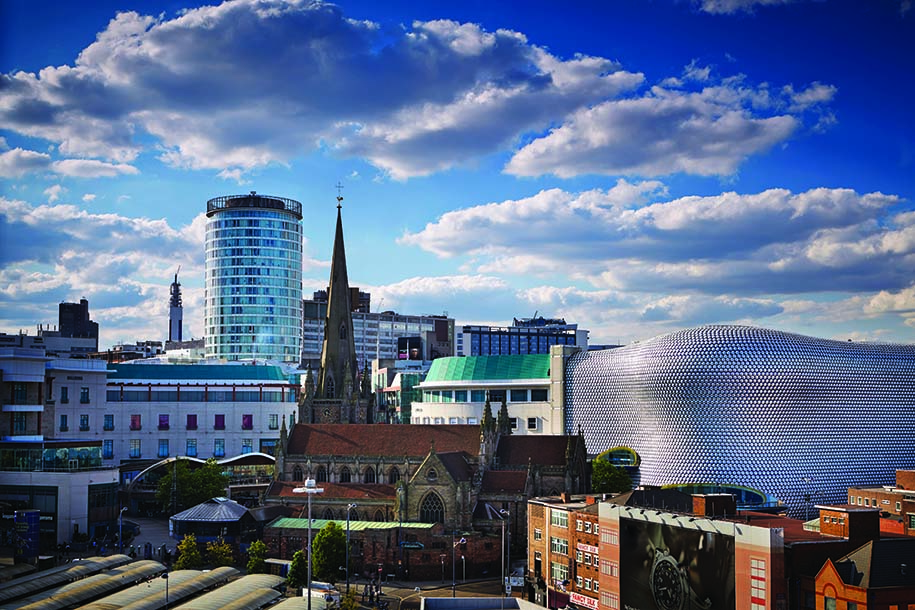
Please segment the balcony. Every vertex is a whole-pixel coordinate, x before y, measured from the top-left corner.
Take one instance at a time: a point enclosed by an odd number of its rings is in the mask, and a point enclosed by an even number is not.
[[[169,424],[159,424],[158,426],[158,430],[162,431],[163,430],[169,430],[170,428]]]

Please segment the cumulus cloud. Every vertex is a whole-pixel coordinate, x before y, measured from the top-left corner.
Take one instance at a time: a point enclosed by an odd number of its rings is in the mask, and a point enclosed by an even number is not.
[[[0,76],[0,121],[15,132],[56,142],[64,155],[105,159],[121,169],[141,152],[144,133],[154,136],[164,162],[183,168],[215,168],[234,180],[241,171],[291,159],[325,144],[342,154],[361,155],[396,178],[423,174],[460,164],[503,147],[528,130],[541,130],[558,117],[640,86],[643,75],[626,71],[610,59],[582,56],[564,60],[529,42],[522,34],[507,30],[485,31],[479,25],[446,21],[415,22],[398,30],[382,29],[378,24],[347,18],[337,6],[318,2],[292,3],[275,0],[241,0],[186,11],[172,19],[120,12],[71,65],[44,68],[36,74],[21,72]]]
[[[23,201],[0,198],[0,240],[4,245],[0,250],[0,300],[16,306],[7,308],[3,322],[10,328],[31,326],[48,318],[34,317],[27,320],[7,318],[14,309],[22,315],[41,316],[48,304],[87,296],[95,318],[99,322],[119,316],[120,324],[134,314],[133,323],[149,329],[153,337],[162,333],[154,328],[167,314],[168,279],[178,264],[190,275],[202,275],[205,216],[201,214],[190,224],[175,229],[162,219],[138,218],[114,214],[94,214],[68,204],[31,205]],[[185,293],[186,320],[194,320],[194,301]],[[143,338],[146,332],[130,339]]]
[[[0,177],[11,178],[17,178],[29,173],[45,170],[49,168],[51,161],[50,155],[17,147],[17,148],[0,153]]]
[[[47,188],[42,192],[46,195],[49,203],[53,203],[60,199],[60,197],[67,189],[58,183]]]
[[[0,176],[19,178],[26,174],[42,171],[49,171],[63,176],[85,178],[112,177],[120,175],[140,173],[136,168],[128,164],[116,164],[90,159],[66,159],[53,161],[49,154],[24,149],[17,148],[0,153]]]
[[[710,294],[758,295],[768,293],[800,293],[810,290],[876,290],[907,285],[915,255],[915,225],[912,214],[890,215],[900,198],[880,193],[860,194],[852,190],[819,188],[799,193],[777,188],[753,194],[724,193],[714,196],[686,197],[665,201],[666,189],[657,181],[633,183],[621,180],[612,189],[573,193],[553,188],[527,198],[480,205],[447,213],[418,232],[407,232],[399,239],[400,244],[416,246],[442,257],[471,256],[477,269],[487,273],[559,274],[589,282],[597,288],[650,293],[675,289]]]
[[[699,0],[699,6],[702,11],[715,14],[731,14],[745,12],[751,12],[758,6],[766,6],[783,5],[798,1],[799,0]]]
[[[85,178],[114,177],[120,175],[135,175],[139,173],[138,169],[131,165],[122,163],[114,164],[96,160],[86,159],[65,159],[51,164],[51,169],[59,174],[67,176]]]
[[[95,200],[97,196],[95,194],[91,193],[83,194],[82,201],[89,203]]]

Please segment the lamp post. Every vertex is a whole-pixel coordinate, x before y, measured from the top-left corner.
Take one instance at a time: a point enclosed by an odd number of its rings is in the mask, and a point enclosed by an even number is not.
[[[350,542],[350,510],[357,508],[357,503],[351,503],[347,505],[346,519],[346,593],[348,594],[350,589],[349,576],[350,560],[349,562]]]
[[[307,526],[308,530],[307,551],[307,581],[307,593],[308,597],[307,604],[307,610],[311,610],[311,593],[312,571],[312,551],[311,528],[312,521],[311,510],[311,496],[318,493],[323,493],[325,489],[316,487],[315,480],[310,478],[305,480],[305,486],[300,488],[293,488],[294,493],[307,493],[307,515],[308,521]]]
[[[162,574],[161,578],[165,579],[165,601],[164,610],[168,610],[168,590],[169,576],[167,571]]]
[[[127,509],[127,507],[122,507],[119,512],[118,521],[118,535],[119,549],[119,553],[123,554],[123,540],[122,536],[123,526],[123,514]]]
[[[506,521],[510,521],[510,513],[505,509],[500,509],[499,512],[502,517],[502,582],[503,590],[501,596],[504,597],[508,590],[506,583],[505,573],[506,571],[505,566],[508,562],[510,572],[510,527],[508,534],[508,545],[506,545]],[[506,560],[506,552],[508,560]]]
[[[466,538],[462,537],[461,539],[455,542],[455,538],[454,537],[457,532],[453,530],[452,533],[452,598],[456,597],[456,582],[455,559],[455,549],[458,544],[463,544],[466,542]]]
[[[444,583],[444,565],[446,556],[443,552],[440,556],[441,564],[441,581],[443,585]]]
[[[462,558],[462,572],[463,574],[462,583],[466,583],[466,566],[465,557],[462,553],[461,560]]]

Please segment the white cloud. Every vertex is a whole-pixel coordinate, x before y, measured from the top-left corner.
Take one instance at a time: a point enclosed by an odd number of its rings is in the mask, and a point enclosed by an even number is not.
[[[88,193],[83,195],[82,200],[83,201],[88,203],[93,201],[97,198],[96,194]]]
[[[474,257],[468,267],[489,274],[560,276],[586,282],[598,288],[649,293],[674,290],[713,294],[801,293],[810,290],[870,291],[909,284],[910,261],[915,259],[915,225],[912,214],[891,215],[900,198],[880,193],[859,194],[852,190],[819,188],[796,194],[780,188],[753,194],[724,193],[714,196],[681,198],[664,202],[665,188],[660,182],[630,183],[622,180],[612,189],[571,193],[558,189],[545,190],[529,198],[480,205],[447,213],[418,232],[403,234],[398,243],[420,247],[441,257]]]
[[[67,176],[83,178],[113,177],[121,175],[135,175],[139,173],[136,167],[122,163],[114,164],[96,160],[86,159],[65,159],[51,164],[51,169],[59,174]]]
[[[656,87],[643,98],[608,101],[574,113],[568,121],[525,146],[514,155],[506,167],[507,173],[523,176],[535,176],[548,173],[565,178],[585,174],[657,176],[680,172],[702,175],[724,175],[733,173],[748,156],[765,151],[788,138],[799,125],[798,118],[788,114],[763,117],[754,115],[744,104],[759,99],[766,91],[754,91],[752,97],[735,85],[726,85],[719,87],[709,87],[695,93]]]
[[[788,4],[799,0],[699,0],[701,10],[709,13],[718,14],[731,14],[743,12],[751,12],[758,6],[771,6]]]
[[[794,111],[806,110],[812,106],[828,103],[834,98],[838,90],[836,86],[814,82],[805,89],[796,92],[793,87],[788,85],[784,87],[784,93],[790,98],[791,104],[790,109]]]
[[[49,203],[52,203],[58,201],[61,195],[68,190],[58,183],[47,188],[42,192],[46,195]]]
[[[0,177],[11,178],[17,178],[32,172],[45,170],[49,167],[51,160],[50,155],[20,148],[17,148],[0,153]]]

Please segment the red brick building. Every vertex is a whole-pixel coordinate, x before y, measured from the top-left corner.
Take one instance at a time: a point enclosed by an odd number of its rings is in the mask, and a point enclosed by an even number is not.
[[[883,531],[915,536],[915,470],[896,470],[896,486],[868,487],[851,487],[848,491],[848,503],[859,507],[879,509],[882,518],[881,527]]]

